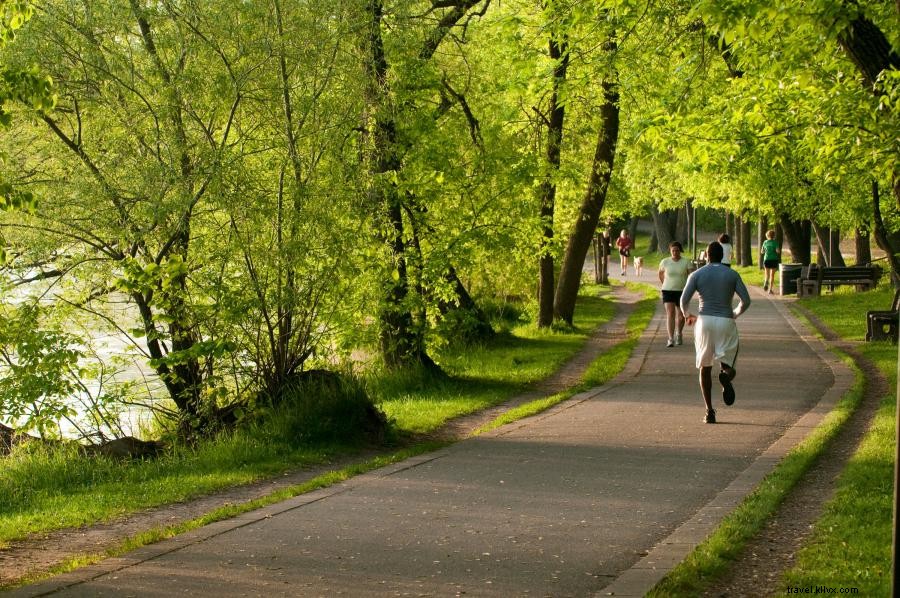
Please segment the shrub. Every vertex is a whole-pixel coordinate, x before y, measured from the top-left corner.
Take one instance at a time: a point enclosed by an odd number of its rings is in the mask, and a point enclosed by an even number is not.
[[[387,437],[390,427],[387,418],[375,405],[368,395],[364,387],[357,379],[322,370],[310,370],[297,376],[284,386],[274,399],[272,408],[260,424],[273,427],[267,432],[281,437],[293,445],[301,444],[383,442]]]

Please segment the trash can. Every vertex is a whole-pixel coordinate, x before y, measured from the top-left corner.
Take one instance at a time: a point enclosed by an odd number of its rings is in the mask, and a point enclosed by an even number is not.
[[[801,275],[803,264],[785,264],[781,263],[779,267],[780,272],[780,295],[797,294],[797,282]]]

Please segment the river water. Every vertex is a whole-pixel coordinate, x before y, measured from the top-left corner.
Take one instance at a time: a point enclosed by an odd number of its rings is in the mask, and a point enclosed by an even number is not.
[[[139,405],[164,400],[165,389],[153,370],[147,364],[148,359],[144,353],[143,339],[133,339],[104,320],[85,311],[77,311],[81,316],[69,318],[62,329],[76,340],[70,347],[82,353],[78,365],[82,370],[76,383],[81,389],[69,397],[43,397],[32,409],[44,409],[52,401],[59,401],[72,410],[72,416],[58,420],[59,434],[65,438],[94,440],[127,435],[140,437],[152,426],[153,414],[148,407]],[[29,301],[38,300],[42,309],[51,309],[60,296],[52,284],[42,282],[5,288],[3,294],[3,303],[8,307],[18,307]],[[136,310],[128,301],[127,296],[119,294],[93,306],[99,308],[123,330],[134,329],[138,322]],[[0,397],[0,422],[15,428],[22,427],[23,419],[13,420],[9,414],[9,397]],[[90,416],[92,412],[104,413],[104,422]],[[124,394],[126,405],[109,399]],[[9,370],[0,363],[0,376],[8,375]]]

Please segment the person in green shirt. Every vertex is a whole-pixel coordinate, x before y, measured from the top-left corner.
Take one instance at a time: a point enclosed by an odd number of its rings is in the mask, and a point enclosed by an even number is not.
[[[774,285],[775,273],[778,268],[780,260],[780,249],[775,239],[775,230],[768,230],[766,234],[766,239],[762,244],[760,251],[763,257],[763,262],[765,270],[765,277],[764,290],[770,294],[774,294]]]

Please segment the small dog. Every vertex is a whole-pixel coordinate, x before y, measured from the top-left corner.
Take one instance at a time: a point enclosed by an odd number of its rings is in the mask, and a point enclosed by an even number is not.
[[[634,267],[636,276],[641,277],[643,270],[643,257],[639,256],[635,256],[633,259]]]

